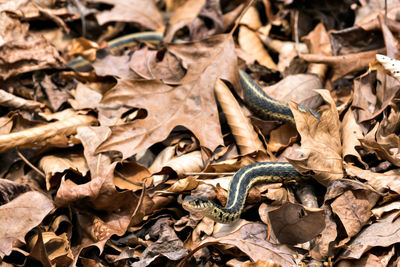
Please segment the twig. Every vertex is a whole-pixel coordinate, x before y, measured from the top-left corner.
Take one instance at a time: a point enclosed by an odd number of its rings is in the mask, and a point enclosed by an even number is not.
[[[19,157],[29,166],[40,175],[45,178],[46,177],[44,173],[41,171],[35,166],[31,163],[30,163],[28,159],[23,156],[18,149],[17,147],[16,150],[16,151]]]
[[[230,35],[234,35],[233,34],[237,28],[240,22],[244,15],[250,7],[254,2],[254,0],[250,0],[248,3],[243,9],[240,13],[240,15],[239,15],[237,20],[236,21],[234,26],[229,33]]]
[[[208,176],[225,175],[232,175],[236,172],[218,172],[220,173],[213,172],[207,173],[195,172],[187,172],[182,174],[185,176],[190,176],[201,175]]]

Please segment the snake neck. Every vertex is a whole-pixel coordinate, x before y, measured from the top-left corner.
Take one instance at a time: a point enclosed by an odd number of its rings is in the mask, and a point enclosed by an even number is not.
[[[307,179],[307,178],[298,173],[290,163],[270,162],[262,162],[249,165],[239,170],[232,179],[230,184],[228,193],[227,204],[223,207],[207,199],[190,197],[186,200],[188,210],[190,210],[191,202],[193,209],[199,211],[203,215],[209,217],[218,222],[223,223],[232,223],[239,219],[245,203],[248,192],[253,185],[260,182],[270,183],[283,182],[289,180],[301,181]]]

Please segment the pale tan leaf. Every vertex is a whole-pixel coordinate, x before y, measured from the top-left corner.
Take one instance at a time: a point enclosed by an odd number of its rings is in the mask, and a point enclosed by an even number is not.
[[[294,75],[290,75],[276,83],[263,89],[267,94],[269,96],[284,102],[292,101],[306,106],[313,109],[317,109],[323,102],[323,100],[319,94],[314,89],[323,89],[322,83],[319,78],[314,75],[310,74],[296,74]]]
[[[323,23],[321,22],[306,36],[302,38],[307,45],[308,49],[311,54],[318,55],[324,55],[328,56],[332,55],[330,41],[328,33]],[[325,79],[326,72],[328,68],[326,64],[319,64],[311,63],[308,68],[308,72],[316,74],[321,80]]]
[[[45,105],[41,103],[31,100],[27,100],[23,98],[19,97],[16,96],[5,91],[0,89],[0,106],[2,106],[21,109],[30,110],[34,110],[39,108],[43,108]]]
[[[78,127],[81,126],[90,125],[96,123],[97,119],[92,116],[86,115],[82,115],[74,114],[76,115],[67,119],[32,128],[18,132],[14,132],[7,135],[0,135],[0,152],[4,152],[10,149],[17,147],[35,147],[37,143],[45,141],[58,135],[65,136],[71,135],[76,133]]]
[[[77,173],[82,176],[86,176],[86,175],[89,170],[83,155],[67,153],[57,153],[59,154],[47,155],[41,158],[39,162],[39,167],[45,172],[46,178],[46,188],[48,191],[51,187],[51,178],[57,173],[61,175],[64,171],[69,170],[73,171]],[[57,183],[60,181],[61,177],[58,176]]]
[[[220,104],[221,108],[224,113],[233,135],[237,144],[242,155],[251,153],[257,151],[265,151],[263,145],[254,129],[249,120],[243,113],[239,105],[227,86],[219,79],[218,79],[215,86],[215,90],[217,99]]]
[[[372,213],[373,213],[375,217],[379,218],[383,216],[383,214],[387,213],[388,212],[396,211],[400,210],[400,202],[398,201],[394,201],[396,202],[392,202],[380,207],[372,209]]]
[[[262,24],[257,10],[254,6],[250,6],[246,12],[244,14],[240,21],[240,24],[246,25],[248,27],[253,30],[256,30],[262,26]]]
[[[262,65],[268,68],[278,70],[276,65],[263,45],[257,34],[253,31],[242,25],[239,29],[239,35],[238,39],[240,46],[245,52],[249,54],[253,57]]]
[[[193,176],[189,176],[189,177],[182,179],[179,180],[175,183],[169,188],[168,187],[168,192],[179,193],[185,191],[189,191],[194,189],[198,186],[200,182]]]
[[[362,130],[360,126],[356,121],[352,110],[350,108],[346,113],[341,124],[341,129],[343,148],[342,155],[344,159],[348,156],[353,156],[357,158],[361,162],[363,162],[359,153],[357,152],[356,147],[361,145],[359,139],[363,138]]]
[[[386,72],[387,73],[398,80],[399,82],[400,80],[400,60],[393,59],[384,55],[378,54],[376,54],[376,58]]]
[[[366,228],[349,243],[339,257],[339,259],[358,259],[366,252],[372,248],[377,247],[387,247],[393,244],[400,242],[400,235],[399,231],[400,225],[399,212],[397,211],[387,215],[380,220],[370,225]]]
[[[308,111],[304,113],[298,110],[297,105],[291,102],[290,106],[296,121],[296,126],[298,131],[301,136],[301,146],[300,150],[304,153],[305,157],[298,159],[288,159],[298,171],[303,172],[311,171],[314,173],[313,178],[323,185],[327,186],[330,181],[343,177],[343,170],[341,154],[342,153],[341,144],[340,125],[339,118],[335,103],[331,97],[329,91],[325,90],[317,90],[330,107],[323,112],[320,118],[317,118]]]
[[[373,188],[379,192],[385,192],[389,190],[393,191],[400,195],[400,179],[399,181],[400,173],[400,169],[396,169],[382,173],[375,173],[369,170],[364,170],[353,165],[347,164],[345,167],[347,174],[351,176],[358,177],[362,179],[367,180],[367,184],[371,185]]]
[[[72,252],[70,246],[71,246],[66,234],[64,233],[58,236],[53,232],[43,232],[42,235],[44,245],[46,249],[47,255],[51,263],[55,265],[60,265],[71,264],[73,261],[73,257]],[[32,250],[38,241],[38,234],[37,234],[31,238],[27,246]]]
[[[202,170],[203,170],[204,166],[203,160],[200,151],[195,151],[176,157],[173,158],[164,164],[164,168],[168,167],[174,170],[178,175],[178,176],[182,176],[184,173],[191,172],[198,172]]]

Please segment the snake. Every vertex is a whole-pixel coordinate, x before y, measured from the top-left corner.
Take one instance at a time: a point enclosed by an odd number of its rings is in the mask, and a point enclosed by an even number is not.
[[[294,180],[297,182],[301,182],[310,178],[301,174],[288,162],[258,162],[246,166],[238,170],[231,180],[228,190],[226,205],[222,206],[209,199],[199,196],[186,196],[182,203],[182,207],[187,211],[203,215],[212,219],[217,222],[226,224],[235,222],[239,219],[244,207],[247,196],[250,189],[255,183],[276,183]],[[295,120],[288,104],[269,97],[253,79],[243,70],[239,69],[240,82],[243,90],[243,98],[246,105],[257,117],[266,120],[277,120],[288,123],[295,126]],[[116,53],[128,47],[132,47],[139,42],[146,42],[157,43],[162,42],[163,37],[162,33],[156,32],[140,32],[126,35],[115,39],[108,42],[107,50],[112,53]],[[90,68],[92,64],[81,56],[68,62],[67,67],[77,71]],[[304,112],[308,111],[317,118],[320,118],[319,114],[312,109],[299,104],[298,106],[300,111]]]

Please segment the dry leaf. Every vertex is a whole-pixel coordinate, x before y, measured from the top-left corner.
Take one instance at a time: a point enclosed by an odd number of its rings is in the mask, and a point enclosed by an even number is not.
[[[22,194],[18,197],[4,205],[0,206],[0,257],[2,258],[6,255],[10,254],[13,247],[18,246],[25,243],[25,236],[28,232],[41,223],[45,216],[47,216],[54,208],[54,204],[48,197],[41,193],[36,191],[30,191]],[[12,212],[17,210],[19,212]],[[29,217],[29,220],[25,219]]]
[[[267,94],[269,96],[284,102],[292,101],[303,105],[313,109],[317,109],[324,101],[315,89],[322,89],[323,87],[319,78],[314,75],[306,74],[297,74],[295,75],[290,75],[281,80],[277,83],[271,86],[269,86],[263,89]]]
[[[140,24],[144,27],[148,29],[155,30],[163,26],[163,21],[162,16],[155,3],[153,0],[127,0],[123,1],[111,0],[89,0],[89,2],[98,3],[103,3],[113,5],[113,8],[109,11],[104,11],[96,15],[97,20],[100,25],[102,25],[108,22],[116,21],[131,22],[135,22]]]
[[[21,24],[19,20],[15,19],[4,12],[0,14],[1,33],[2,41],[0,44],[0,52],[2,59],[0,65],[0,76],[3,80],[15,75],[31,71],[50,68],[57,68],[61,66],[64,60],[59,56],[58,52],[45,38],[41,37],[37,38],[32,36],[28,33],[28,24]]]
[[[262,65],[268,68],[273,69],[277,69],[276,65],[268,53],[263,46],[262,42],[258,37],[256,33],[244,26],[239,27],[239,42],[240,46],[243,50],[254,58]]]
[[[252,153],[258,151],[265,151],[263,145],[253,127],[247,117],[243,113],[239,105],[232,94],[227,86],[219,79],[218,79],[215,86],[215,90],[217,99],[226,118],[229,126],[235,139],[237,145],[242,155]]]
[[[165,38],[163,39],[167,42],[172,42],[174,38],[182,31],[188,31],[190,41],[205,39],[217,34],[221,33],[224,27],[222,13],[220,7],[219,1],[190,0],[175,10],[175,11],[172,15],[165,33]]]
[[[81,176],[86,176],[87,172],[89,171],[85,160],[83,155],[68,153],[58,153],[60,154],[47,155],[41,158],[39,162],[39,166],[44,172],[46,176],[46,189],[48,190],[52,187],[58,185],[61,180],[61,176],[65,171],[70,170],[76,173]]]
[[[394,212],[387,215],[376,223],[372,224],[367,227],[356,237],[351,241],[339,257],[339,259],[358,259],[366,252],[372,248],[377,246],[382,247],[387,247],[394,244],[399,242],[400,236],[398,230],[400,226],[399,212]]]
[[[384,70],[390,75],[400,81],[400,61],[383,55],[377,54],[376,53],[376,58],[381,65]]]
[[[269,212],[269,217],[272,229],[274,232],[277,239],[284,244],[290,244],[303,243],[312,239],[324,229],[325,225],[324,211],[321,209],[313,209],[305,207],[301,205],[287,202],[279,208]]]
[[[398,169],[393,170],[383,173],[375,173],[369,170],[364,170],[352,165],[347,164],[345,167],[347,174],[351,176],[358,177],[367,181],[367,184],[371,185],[373,188],[379,192],[384,192],[390,190],[400,194],[400,180],[398,179],[400,174],[400,170]]]
[[[360,155],[355,148],[361,146],[359,139],[363,138],[362,130],[360,126],[356,121],[353,112],[350,108],[346,113],[341,124],[341,129],[343,148],[342,155],[344,160],[349,156],[353,156],[357,158],[359,162],[363,162]]]
[[[262,24],[257,10],[254,6],[250,6],[244,14],[241,20],[240,19],[240,24],[246,25],[248,27],[253,30],[256,30],[262,26]]]
[[[329,36],[323,23],[321,21],[307,36],[303,37],[303,39],[307,46],[310,53],[316,55],[323,55],[328,56],[332,55],[331,47],[329,39]],[[319,64],[311,63],[308,68],[308,72],[316,74],[321,80],[325,79],[327,68],[326,64]]]
[[[336,106],[328,91],[324,90],[316,90],[328,104],[330,108],[323,112],[319,119],[314,116],[309,112],[304,113],[298,110],[298,106],[290,102],[290,106],[296,121],[296,127],[301,137],[301,146],[300,150],[304,153],[304,157],[300,159],[288,159],[299,172],[306,172],[310,171],[314,173],[313,178],[323,185],[327,186],[332,181],[343,177],[343,170],[341,152],[340,124]]]
[[[290,266],[297,265],[292,255],[295,252],[283,245],[276,245],[264,240],[266,239],[268,232],[267,226],[255,223],[250,223],[243,226],[237,231],[231,234],[217,238],[208,237],[181,262],[178,266],[183,266],[184,262],[195,252],[200,249],[207,246],[220,244],[223,245],[230,245],[236,247],[253,261],[262,260],[269,260],[275,263],[280,264],[283,266]]]
[[[142,81],[138,80],[120,80],[117,85],[104,96],[102,104],[114,106],[119,103],[135,107],[140,107],[148,109],[148,114],[147,118],[123,125],[111,127],[112,135],[99,147],[98,151],[118,150],[122,152],[124,159],[166,138],[172,129],[178,125],[184,126],[193,132],[200,141],[201,145],[213,150],[219,145],[223,143],[213,92],[216,78],[222,78],[237,86],[238,79],[233,41],[230,36],[218,35],[212,38],[197,42],[182,44],[174,44],[168,45],[168,50],[182,60],[188,71],[181,81],[182,85],[176,87],[172,87],[155,80]],[[191,53],[195,50],[196,54]]]

